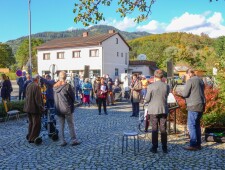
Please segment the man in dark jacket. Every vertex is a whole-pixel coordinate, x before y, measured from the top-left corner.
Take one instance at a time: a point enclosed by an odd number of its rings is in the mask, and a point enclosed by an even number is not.
[[[29,123],[27,139],[29,142],[30,143],[34,143],[34,140],[39,136],[41,127],[41,116],[44,109],[42,98],[41,90],[38,84],[39,80],[39,76],[37,75],[36,74],[33,78],[33,82],[28,85],[26,91],[26,97],[24,107],[24,113],[25,111],[28,115]]]
[[[29,74],[26,76],[26,81],[24,83],[24,94],[26,97],[26,89],[28,85],[32,82],[31,77]]]
[[[44,77],[46,78],[42,78],[41,76],[41,83],[42,81],[45,85],[47,89],[46,92],[46,102],[47,108],[53,108],[54,106],[54,99],[53,90],[53,86],[55,83],[55,81],[51,79],[51,77],[49,74]]]
[[[19,99],[20,101],[22,97],[22,101],[23,100],[25,96],[24,89],[24,84],[26,80],[26,72],[22,72],[22,76],[17,79],[17,83],[19,87]]]
[[[150,119],[152,123],[152,147],[150,151],[154,153],[158,152],[157,151],[158,145],[158,124],[160,127],[161,136],[162,148],[164,153],[167,153],[167,136],[166,127],[168,110],[168,106],[167,99],[170,91],[169,87],[166,83],[162,82],[163,74],[162,70],[157,70],[154,72],[155,82],[149,85],[147,89],[147,93],[145,99],[145,101],[150,104],[148,104],[148,112],[150,115]]]
[[[201,133],[200,120],[204,111],[205,107],[205,103],[204,86],[204,82],[198,77],[197,77],[192,69],[188,69],[186,73],[187,81],[185,88],[182,94],[182,96],[186,99],[186,103],[188,112],[188,128],[190,136],[190,146],[189,146],[183,149],[194,151],[201,149]]]
[[[59,132],[60,146],[66,146],[67,144],[66,140],[65,142],[64,133],[65,121],[66,119],[69,129],[69,131],[71,139],[71,144],[72,146],[81,144],[77,141],[76,136],[74,124],[74,116],[73,118],[74,107],[75,95],[71,85],[67,83],[66,82],[66,73],[62,71],[62,72],[59,73],[59,81],[55,84],[53,89],[54,91],[54,99],[56,111],[57,117],[58,115],[59,125]]]

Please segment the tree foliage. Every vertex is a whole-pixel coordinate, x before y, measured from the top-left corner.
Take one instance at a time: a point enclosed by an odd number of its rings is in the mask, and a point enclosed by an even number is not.
[[[170,60],[172,59],[175,65],[184,65],[193,67],[198,69],[211,70],[214,62],[215,63],[218,61],[216,55],[215,50],[213,46],[215,40],[210,38],[203,34],[200,36],[191,34],[183,33],[164,33],[166,34],[152,35],[139,38],[129,41],[129,45],[131,46],[132,50],[130,54],[131,59],[136,59],[139,54],[146,54],[148,59],[149,60],[156,61],[160,68],[166,68],[166,61]]]
[[[12,50],[10,46],[8,44],[0,43],[0,67],[3,68],[10,68],[12,64],[16,63],[15,62],[15,58],[13,56]]]
[[[29,40],[27,39],[25,39],[20,45],[16,52],[16,59],[18,67],[18,68],[22,69],[24,65],[25,66],[29,60]],[[32,54],[32,60],[33,70],[36,71],[37,69],[37,56],[36,58],[37,52],[36,47],[42,44],[43,42],[43,40],[37,39],[33,39],[31,40]]]
[[[103,13],[99,10],[101,6],[109,6],[112,4],[112,0],[79,0],[77,4],[76,2],[75,5],[73,12],[75,13],[74,23],[82,22],[84,26],[89,26],[91,22],[92,24],[96,24],[99,22],[97,21],[105,20]],[[127,0],[117,0],[118,5],[118,9],[115,11],[119,13],[121,17],[125,17],[126,15],[131,13],[136,10],[140,11],[139,12],[139,14],[135,19],[135,21],[139,23],[140,22],[146,19],[151,12],[151,8],[153,4],[154,4],[156,0],[133,0],[135,1]]]

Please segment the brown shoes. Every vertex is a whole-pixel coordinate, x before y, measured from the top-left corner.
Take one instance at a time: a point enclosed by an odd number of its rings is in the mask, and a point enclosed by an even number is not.
[[[201,146],[197,147],[187,146],[189,147],[184,147],[185,150],[192,151],[196,151],[201,149]]]

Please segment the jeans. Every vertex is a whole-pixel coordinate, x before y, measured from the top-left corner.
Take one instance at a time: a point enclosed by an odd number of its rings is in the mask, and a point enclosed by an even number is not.
[[[200,146],[201,144],[201,133],[200,120],[202,116],[202,112],[200,112],[188,111],[188,120],[187,125],[188,123],[188,128],[190,136],[190,146],[193,147]]]
[[[156,115],[152,114],[151,113],[150,118],[152,125],[152,145],[153,145],[152,147],[156,149],[158,148],[158,126],[160,126],[161,138],[162,147],[163,149],[167,149],[167,133],[166,128],[167,128],[166,124],[167,120],[167,114],[158,114]]]
[[[75,87],[75,96],[78,101],[78,93],[80,92],[80,88],[79,87]]]
[[[142,92],[142,97],[144,100],[147,93],[147,89],[142,89],[141,94]]]
[[[132,108],[133,114],[132,115],[137,117],[139,114],[139,102],[134,102],[136,103],[132,102]]]

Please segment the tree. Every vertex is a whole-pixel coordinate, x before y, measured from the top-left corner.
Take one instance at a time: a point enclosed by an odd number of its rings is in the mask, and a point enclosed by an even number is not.
[[[111,6],[113,0],[79,0],[78,3],[75,3],[75,7],[73,11],[75,14],[74,22],[76,23],[81,22],[84,26],[88,26],[91,24],[89,23],[96,24],[98,23],[98,21],[105,20],[103,14],[104,13],[99,10],[101,6]],[[126,17],[126,15],[131,13],[136,10],[138,10],[140,14],[136,17],[134,21],[139,22],[146,20],[151,13],[151,9],[152,5],[157,1],[155,0],[117,0],[118,6],[119,6],[116,11],[116,12],[120,13],[121,18],[122,17]],[[214,0],[208,0],[211,2]]]
[[[225,66],[225,36],[222,36],[220,37],[215,40],[214,47],[217,55],[221,63],[220,63],[224,68]]]
[[[15,58],[13,56],[12,50],[10,46],[8,44],[0,43],[0,67],[3,68],[8,68],[13,64],[15,63]]]
[[[18,67],[21,69],[26,65],[29,59],[29,40],[27,39],[25,39],[21,44],[17,50],[16,53],[16,59]],[[32,54],[32,60],[33,70],[36,71],[37,69],[37,58],[36,56],[37,52],[36,47],[42,44],[43,42],[43,40],[39,39],[33,39],[31,40]]]
[[[97,24],[98,21],[105,20],[103,14],[104,13],[99,11],[99,7],[102,5],[105,6],[110,6],[112,2],[112,0],[79,0],[79,2],[75,3],[75,7],[73,11],[77,17],[73,18],[75,23],[82,22],[84,26],[89,26],[90,23],[95,24]],[[133,0],[135,1],[127,0],[118,0],[118,4],[119,8],[115,12],[119,12],[121,17],[125,17],[127,14],[131,13],[136,10],[137,10],[141,13],[135,18],[135,21],[139,23],[140,22],[146,19],[151,12],[151,8],[153,4],[154,4],[156,0]]]

